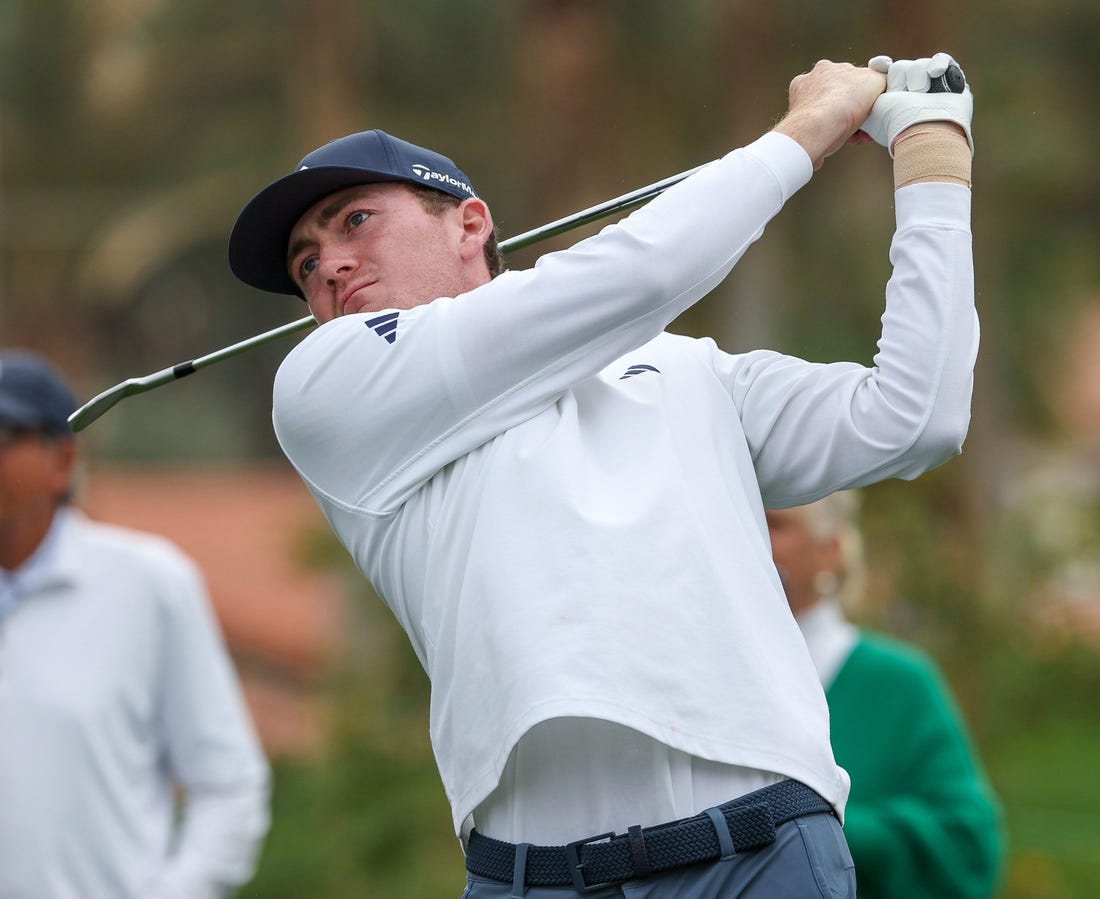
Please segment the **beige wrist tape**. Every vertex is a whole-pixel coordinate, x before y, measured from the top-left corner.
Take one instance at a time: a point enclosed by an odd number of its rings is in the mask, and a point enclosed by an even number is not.
[[[919,182],[939,181],[960,184],[971,188],[971,174],[972,154],[966,138],[956,130],[937,127],[921,128],[917,126],[895,142],[893,165],[895,189]]]

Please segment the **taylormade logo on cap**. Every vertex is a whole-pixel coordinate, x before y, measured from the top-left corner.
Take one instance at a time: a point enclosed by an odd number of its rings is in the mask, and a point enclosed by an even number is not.
[[[466,192],[472,197],[477,197],[476,193],[469,184],[444,173],[437,172],[425,165],[417,163],[411,165],[412,171],[421,179],[425,181],[437,180],[458,188]]]

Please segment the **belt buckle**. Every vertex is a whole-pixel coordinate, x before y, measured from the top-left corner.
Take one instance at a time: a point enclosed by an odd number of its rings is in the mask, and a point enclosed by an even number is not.
[[[609,840],[615,836],[615,832],[608,832],[585,838],[569,843],[564,847],[570,875],[574,889],[580,893],[592,892],[607,885],[611,881],[598,883],[591,885],[585,885],[583,870],[585,866],[580,859],[580,849],[585,845],[603,840]]]

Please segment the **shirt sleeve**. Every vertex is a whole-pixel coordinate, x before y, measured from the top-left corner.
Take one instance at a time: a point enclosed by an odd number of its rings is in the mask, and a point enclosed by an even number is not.
[[[161,660],[161,720],[167,767],[182,791],[184,806],[177,846],[149,895],[154,899],[217,899],[228,895],[253,876],[261,844],[269,824],[269,768],[252,726],[234,669],[208,602],[202,578],[188,559],[176,558],[165,568]]]
[[[836,490],[861,486],[892,477],[913,478],[959,452],[968,429],[979,328],[975,309],[969,190],[956,185],[925,182],[896,192],[896,230],[889,255],[894,270],[887,286],[880,341],[871,367],[849,362],[819,364],[765,350],[720,358],[717,364],[741,417],[766,505],[778,508],[808,503]]]
[[[355,510],[384,514],[445,465],[552,404],[562,393],[622,355],[657,336],[674,318],[718,284],[791,195],[809,179],[813,168],[801,147],[781,134],[771,133],[700,170],[626,218],[569,249],[543,256],[531,270],[509,272],[458,298],[443,298],[409,311],[348,316],[323,325],[288,356],[276,377],[274,423],[282,448],[314,491]]]

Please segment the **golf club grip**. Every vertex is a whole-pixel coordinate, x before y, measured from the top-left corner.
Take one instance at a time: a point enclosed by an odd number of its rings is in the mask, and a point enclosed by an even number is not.
[[[942,75],[931,80],[931,84],[927,92],[932,93],[948,92],[955,93],[962,93],[966,85],[965,77],[961,69],[952,63]]]

